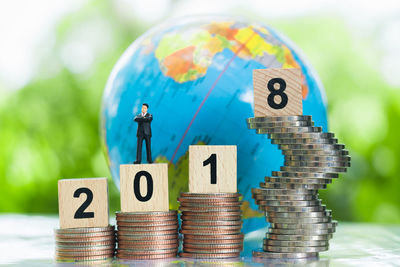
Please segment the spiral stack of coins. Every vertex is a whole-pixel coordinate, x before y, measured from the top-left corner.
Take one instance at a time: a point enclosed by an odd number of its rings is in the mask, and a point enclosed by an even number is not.
[[[113,258],[115,251],[115,230],[114,226],[110,226],[106,227],[97,227],[79,228],[59,229],[55,229],[56,251],[55,259],[59,261],[87,261],[108,260]]]
[[[241,212],[241,201],[239,200],[240,194],[236,193],[211,193],[207,194],[193,193],[181,193],[179,198],[182,223],[181,232],[184,236],[183,241],[183,250],[180,254],[181,257],[196,258],[229,258],[238,257],[243,248],[243,239],[244,235],[241,232],[242,223]]]
[[[179,245],[178,232],[178,220],[176,211],[169,211],[163,212],[117,212],[116,215],[118,229],[117,234],[118,245],[116,258],[130,260],[162,259],[176,257]]]
[[[337,144],[337,140],[332,133],[323,133],[321,127],[315,127],[311,116],[284,116],[280,117],[259,117],[247,119],[248,129],[256,129],[258,134],[267,134],[273,144],[278,144],[279,149],[281,149],[285,159],[284,164],[279,171],[273,171],[271,177],[265,177],[265,182],[260,183],[260,188],[252,189],[253,198],[261,211],[265,212],[266,218],[270,226],[263,245],[263,251],[254,251],[252,256],[267,258],[299,258],[318,257],[319,252],[328,250],[329,246],[328,242],[335,230],[337,222],[332,220],[331,211],[326,209],[326,205],[321,205],[321,201],[318,197],[318,189],[324,189],[333,179],[338,177],[338,173],[345,172],[350,165],[350,157],[342,144]]]

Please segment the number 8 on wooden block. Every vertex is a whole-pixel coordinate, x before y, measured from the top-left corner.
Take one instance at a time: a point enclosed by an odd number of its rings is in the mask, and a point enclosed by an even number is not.
[[[236,146],[202,146],[189,146],[189,191],[192,193],[228,193],[237,192],[237,150]]]
[[[274,116],[302,115],[302,98],[301,75],[301,70],[297,68],[290,69],[259,69],[253,70],[254,102],[254,113],[255,117]]]
[[[121,212],[137,212],[160,211],[169,211],[168,186],[168,165],[165,163],[158,163],[156,164],[132,164],[120,165],[120,181],[121,203]]]
[[[105,227],[109,224],[108,193],[107,178],[86,178],[82,179],[62,179],[58,181],[59,209],[60,228],[93,227]]]

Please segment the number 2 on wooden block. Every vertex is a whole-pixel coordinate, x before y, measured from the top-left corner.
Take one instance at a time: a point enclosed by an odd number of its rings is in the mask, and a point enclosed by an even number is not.
[[[189,147],[189,191],[193,193],[202,193],[237,192],[237,179],[236,146],[198,146],[194,145]]]

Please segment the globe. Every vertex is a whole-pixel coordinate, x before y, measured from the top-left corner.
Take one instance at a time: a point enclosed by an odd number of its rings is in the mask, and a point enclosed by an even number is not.
[[[266,136],[258,135],[252,130],[247,129],[245,119],[253,116],[253,92],[252,73],[254,69],[277,68],[301,68],[302,74],[303,114],[312,116],[316,124],[326,130],[327,126],[325,93],[317,75],[298,50],[289,40],[270,27],[242,19],[222,16],[214,17],[203,16],[174,20],[152,28],[134,41],[117,62],[110,75],[103,96],[101,116],[101,131],[107,160],[114,182],[119,188],[119,165],[132,163],[136,158],[136,135],[137,125],[132,118],[140,112],[142,103],[149,103],[148,113],[153,114],[151,147],[154,161],[168,163],[170,209],[178,209],[177,197],[181,192],[188,192],[188,145],[237,145],[237,180],[238,190],[243,196],[243,232],[249,232],[267,224],[251,197],[251,188],[257,187],[272,170],[278,170],[283,162],[283,157],[276,145],[272,145]],[[146,159],[144,148],[142,159]]]

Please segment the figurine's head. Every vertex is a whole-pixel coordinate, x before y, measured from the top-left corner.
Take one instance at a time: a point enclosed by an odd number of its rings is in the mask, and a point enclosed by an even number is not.
[[[141,110],[143,114],[144,113],[148,113],[147,112],[149,105],[147,103],[143,103],[142,106]]]

